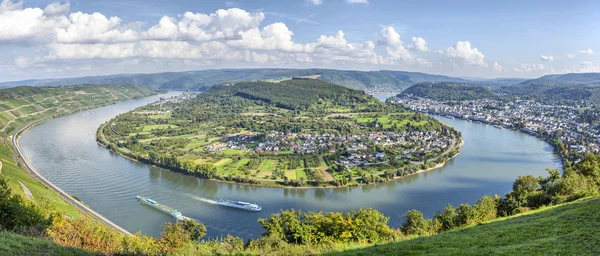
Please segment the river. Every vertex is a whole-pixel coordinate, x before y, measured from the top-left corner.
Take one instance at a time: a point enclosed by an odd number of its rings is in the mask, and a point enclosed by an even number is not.
[[[428,218],[451,201],[455,206],[461,203],[473,203],[483,195],[502,195],[511,190],[512,183],[518,175],[546,175],[545,168],[561,168],[560,160],[553,152],[551,145],[534,137],[517,132],[495,128],[491,126],[440,117],[437,118],[461,131],[466,142],[459,156],[442,168],[382,184],[348,188],[308,189],[289,189],[257,187],[208,181],[175,173],[126,159],[107,150],[95,143],[95,133],[98,126],[119,114],[157,100],[162,95],[122,103],[56,118],[32,128],[23,134],[20,144],[36,169],[45,177],[68,193],[75,195],[95,210],[132,233],[139,231],[147,235],[158,236],[161,230],[161,224],[174,219],[158,211],[138,203],[133,196],[143,195],[179,210],[186,216],[194,218],[206,225],[210,238],[230,234],[248,239],[260,236],[264,231],[256,219],[267,217],[284,209],[291,208],[316,211],[345,211],[367,207],[375,208],[390,217],[390,224],[395,227],[399,226],[406,211],[412,209],[421,210]],[[262,206],[262,212],[249,212],[212,205],[208,199],[223,198],[254,202]],[[382,100],[388,95],[376,95]]]

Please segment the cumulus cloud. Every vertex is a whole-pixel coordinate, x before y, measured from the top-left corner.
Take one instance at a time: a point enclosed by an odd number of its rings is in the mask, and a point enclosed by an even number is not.
[[[588,50],[581,50],[577,52],[580,54],[593,55],[594,53],[594,51],[590,48],[586,49]]]
[[[306,1],[315,5],[321,5],[323,2],[323,0],[308,0]]]
[[[386,46],[386,51],[389,56],[391,60],[409,60],[414,58],[408,49],[401,40],[399,32],[398,34],[393,27],[384,27],[379,33],[379,38],[378,43]]]
[[[423,38],[419,37],[412,37],[412,40],[414,44],[414,46],[417,50],[422,51],[428,51],[427,43]]]
[[[68,13],[70,8],[70,3],[61,4],[61,3],[56,2],[46,6],[46,7],[43,11],[43,15],[49,17],[60,16],[64,15]]]
[[[0,14],[5,12],[18,10],[22,9],[22,4],[24,4],[20,1],[14,2],[10,0],[3,0],[0,4]]]
[[[573,58],[577,56],[574,54],[566,54],[567,59],[568,58]]]
[[[265,17],[263,13],[248,13],[247,11],[237,8],[226,9],[228,10],[219,9],[215,13],[209,14],[187,12],[183,14],[180,20],[166,16],[162,17],[157,25],[151,27],[148,31],[144,33],[144,38],[151,40],[184,40],[204,41],[239,38],[241,33],[256,28]]]
[[[461,64],[474,65],[482,67],[487,67],[488,65],[484,61],[484,54],[477,49],[472,47],[470,41],[458,41],[453,47],[449,47],[444,50],[438,52],[445,55],[445,57],[456,63],[454,64]]]
[[[541,57],[540,57],[542,61],[553,61],[554,59],[554,57],[552,56],[541,55]]]
[[[117,17],[112,17],[108,18],[100,13],[94,13],[90,14],[80,12],[72,13],[68,16],[68,25],[63,28],[56,28],[56,42],[61,43],[110,43],[134,41],[138,39],[139,35],[138,31],[129,28],[121,24],[121,19]]]
[[[504,67],[499,64],[498,62],[494,62],[493,67],[494,71],[499,72],[504,71]]]
[[[533,63],[529,64],[530,63],[526,63],[524,64],[520,64],[519,67],[514,68],[515,71],[518,72],[525,73],[539,71],[545,71],[547,70],[544,66],[543,64],[537,64]]]
[[[329,36],[321,35],[314,46],[314,53],[323,59],[328,58],[327,56],[333,56],[332,60],[337,60],[350,61],[354,60],[361,63],[377,63],[376,53],[374,51],[375,45],[372,41],[367,41],[363,43],[350,43],[345,39],[343,31],[339,30],[335,36]]]
[[[264,27],[262,30],[255,28],[240,33],[240,39],[228,41],[227,44],[233,47],[242,48],[261,50],[278,50],[290,52],[308,52],[312,51],[311,46],[306,44],[298,44],[292,41],[293,32],[283,23],[274,23]]]
[[[600,72],[600,65],[595,65],[593,62],[589,61],[583,61],[580,65],[579,70],[576,71],[579,72]]]

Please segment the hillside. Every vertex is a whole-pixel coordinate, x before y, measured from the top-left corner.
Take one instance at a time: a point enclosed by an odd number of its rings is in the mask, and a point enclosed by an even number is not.
[[[52,241],[34,237],[29,237],[5,231],[0,231],[0,255],[12,256],[13,255],[62,255],[66,256],[77,255],[102,255],[104,254],[91,252],[78,248],[60,246],[52,242]]]
[[[131,112],[117,116],[108,124],[112,129],[99,128],[98,140],[110,148],[128,156],[173,170],[204,178],[271,186],[339,186],[365,184],[386,181],[395,177],[407,175],[443,162],[457,153],[458,133],[453,129],[426,115],[408,111],[396,106],[385,104],[364,92],[314,79],[291,79],[276,83],[266,82],[243,82],[213,86],[207,91],[194,97],[173,100],[139,108]],[[436,146],[424,147],[420,139],[405,139],[407,135],[425,139]]]
[[[424,83],[419,83],[412,86],[400,93],[399,96],[407,96],[409,95],[432,99],[440,101],[448,101],[452,100],[457,101],[471,100],[487,98],[490,99],[497,98],[497,95],[485,86],[461,83],[441,82],[428,82]]]
[[[30,80],[0,83],[0,87],[21,85],[40,86],[51,86],[81,84],[140,84],[151,88],[168,89],[189,89],[202,91],[213,85],[232,82],[264,80],[316,75],[320,75],[319,79],[332,83],[355,89],[376,88],[388,88],[400,90],[418,82],[433,81],[444,81],[467,82],[463,79],[415,72],[395,71],[353,71],[322,69],[222,69],[218,70],[210,70],[148,74],[127,74],[73,78],[37,80]]]
[[[75,86],[47,87],[38,87],[22,86],[0,90],[0,134],[11,134],[19,127],[29,122],[46,118],[111,104],[122,101],[149,96],[155,94],[155,91],[143,86],[135,85],[97,85],[91,86],[77,85]]]
[[[433,236],[416,238],[411,240],[400,242],[393,242],[362,249],[349,250],[341,253],[334,253],[328,255],[600,255],[600,213],[600,198],[594,197],[550,208],[530,212],[473,226],[446,232]]]
[[[548,75],[535,79],[530,80],[514,85],[510,85],[493,88],[499,93],[505,94],[511,97],[518,97],[522,99],[528,99],[537,100],[549,104],[600,104],[600,73],[570,73],[572,74]]]

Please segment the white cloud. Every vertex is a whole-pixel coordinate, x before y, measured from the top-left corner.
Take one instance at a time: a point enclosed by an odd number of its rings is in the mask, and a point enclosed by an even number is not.
[[[1,14],[5,12],[18,10],[22,9],[22,4],[24,3],[20,1],[14,2],[10,0],[3,0],[0,4],[0,14]]]
[[[577,56],[574,54],[566,54],[566,57],[571,59]]]
[[[233,47],[260,50],[278,50],[290,52],[308,52],[312,51],[311,46],[304,44],[298,44],[292,41],[293,32],[283,23],[276,23],[265,26],[262,30],[256,28],[246,31],[240,33],[240,39],[228,41],[227,44]]]
[[[335,36],[329,36],[321,35],[317,40],[317,42],[314,46],[314,54],[323,59],[330,58],[334,60],[352,61],[353,60],[362,63],[377,63],[376,53],[374,51],[375,45],[372,41],[367,41],[363,43],[350,43],[345,39],[343,31],[339,30]]]
[[[69,25],[63,28],[56,29],[56,42],[61,43],[111,43],[135,41],[139,38],[139,32],[121,24],[121,19],[117,17],[112,17],[108,18],[100,13],[89,14],[80,12],[75,13],[71,13],[68,17]]]
[[[577,53],[583,54],[592,55],[594,54],[594,51],[590,48],[586,49],[588,50],[581,50]]]
[[[445,50],[439,52],[445,55],[445,57],[451,60],[456,64],[460,64],[475,65],[482,67],[487,67],[488,65],[484,61],[484,54],[480,52],[477,48],[472,48],[470,41],[458,41],[453,47],[449,47]]]
[[[396,60],[410,60],[414,58],[406,46],[404,46],[399,33],[397,33],[393,27],[386,27],[380,30],[378,43],[386,46],[386,52],[391,60],[395,61]]]
[[[419,37],[412,37],[412,40],[416,49],[423,52],[428,51],[427,43],[423,38]]]
[[[66,15],[69,11],[70,7],[70,3],[61,4],[61,3],[56,2],[46,6],[46,7],[43,12],[43,15],[48,17],[61,16]]]
[[[524,73],[540,71],[547,71],[543,64],[539,64],[531,63],[532,64],[527,63],[525,64],[520,64],[519,67],[513,69],[517,72]]]
[[[552,56],[541,55],[541,57],[540,57],[542,61],[553,61],[554,59],[554,57]]]
[[[321,5],[323,2],[323,0],[307,0],[307,2],[309,2],[315,5]]]
[[[494,71],[499,72],[504,71],[504,67],[499,64],[498,62],[494,62],[493,67]]]
[[[368,0],[346,0],[346,2],[350,4],[363,3],[368,3]]]
[[[154,40],[184,40],[204,41],[240,38],[240,34],[251,29],[255,29],[265,17],[263,13],[249,13],[244,10],[237,8],[233,8],[225,10],[221,9],[209,15],[201,13],[194,13],[188,12],[184,13],[180,20],[166,16],[162,17],[157,25],[153,26],[144,34],[145,39]]]
[[[600,65],[595,65],[593,62],[589,61],[583,61],[580,65],[579,70],[576,71],[579,72],[600,72]]]

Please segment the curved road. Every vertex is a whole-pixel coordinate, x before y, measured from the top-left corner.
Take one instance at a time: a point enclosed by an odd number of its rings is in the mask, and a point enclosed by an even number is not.
[[[64,191],[46,179],[40,174],[38,173],[32,165],[29,160],[23,152],[19,145],[19,136],[24,130],[31,125],[26,125],[28,126],[23,127],[15,133],[11,140],[21,161],[26,167],[29,171],[30,175],[43,184],[48,187],[52,189],[56,192],[66,201],[72,205],[76,208],[82,213],[90,215],[103,222],[107,225],[113,228],[119,232],[126,235],[132,235],[130,232],[112,222],[108,219],[90,208],[82,203],[76,200]]]

